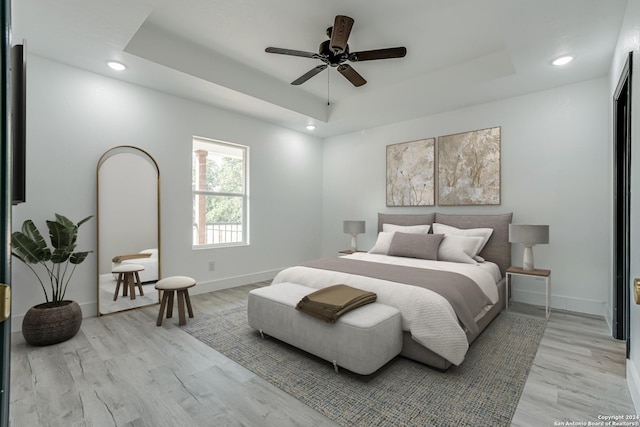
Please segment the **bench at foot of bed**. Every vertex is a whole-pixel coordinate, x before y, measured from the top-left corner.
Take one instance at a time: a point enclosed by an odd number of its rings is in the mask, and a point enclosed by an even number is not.
[[[248,321],[250,326],[264,333],[333,363],[335,368],[339,366],[359,374],[368,375],[377,370],[400,353],[402,346],[401,314],[397,308],[377,303],[367,304],[344,314],[332,325],[295,309],[296,304],[306,295],[316,291],[316,289],[292,283],[280,283],[252,290],[248,298]]]

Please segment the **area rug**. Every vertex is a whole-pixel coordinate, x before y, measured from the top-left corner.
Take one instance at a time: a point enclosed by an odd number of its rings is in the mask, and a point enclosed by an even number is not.
[[[336,374],[332,364],[270,337],[264,339],[247,324],[246,305],[213,315],[198,314],[183,330],[339,424],[345,426],[412,426],[509,426],[517,405],[546,324],[545,320],[507,312],[502,312],[471,346],[463,363],[441,372],[402,357],[397,357],[371,376],[361,376],[342,369]]]

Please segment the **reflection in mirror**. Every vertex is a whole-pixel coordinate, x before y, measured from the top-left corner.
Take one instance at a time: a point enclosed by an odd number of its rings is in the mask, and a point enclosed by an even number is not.
[[[160,229],[159,170],[156,162],[148,153],[136,147],[128,146],[120,146],[111,149],[104,153],[98,162],[97,171],[98,277],[98,316],[150,305],[158,303],[158,293],[153,285],[161,277],[160,258]]]

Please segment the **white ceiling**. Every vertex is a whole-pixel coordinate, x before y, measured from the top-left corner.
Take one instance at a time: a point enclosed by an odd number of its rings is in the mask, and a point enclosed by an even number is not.
[[[303,132],[307,122],[318,126],[312,133],[324,137],[442,112],[458,108],[607,75],[628,0],[343,0],[306,1],[283,0],[13,0],[13,43],[26,39],[29,52],[84,69],[219,107],[236,111]],[[299,87],[288,83],[322,62],[312,59],[264,53],[266,46],[316,52],[336,14],[348,15],[356,20],[349,39],[351,52],[406,45],[407,57],[350,64],[369,82],[356,89],[334,69],[325,70]],[[563,67],[551,67],[550,60],[565,54],[575,55],[575,61]],[[106,68],[107,60],[118,59],[129,67],[121,74]]]

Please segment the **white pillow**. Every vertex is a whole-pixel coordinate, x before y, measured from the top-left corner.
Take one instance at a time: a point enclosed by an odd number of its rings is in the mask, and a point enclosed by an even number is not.
[[[380,254],[387,255],[390,247],[391,242],[395,233],[396,232],[385,232],[383,231],[378,234],[377,240],[373,248],[368,252],[374,254]]]
[[[148,253],[151,254],[151,258],[157,258],[158,256],[158,249],[147,249],[140,251],[140,254],[144,254]]]
[[[494,229],[490,228],[460,229],[459,228],[438,223],[433,223],[433,234],[457,235],[464,236],[481,237],[483,240],[477,252],[470,256],[474,257],[479,254],[482,250],[491,236]]]
[[[383,223],[383,232],[396,232],[396,231],[404,233],[421,234],[428,234],[430,230],[431,225],[419,225],[405,226]]]
[[[438,249],[438,261],[444,261],[473,264],[478,264],[476,260],[473,259],[474,255],[482,243],[482,237],[463,236],[453,235],[445,235]]]

